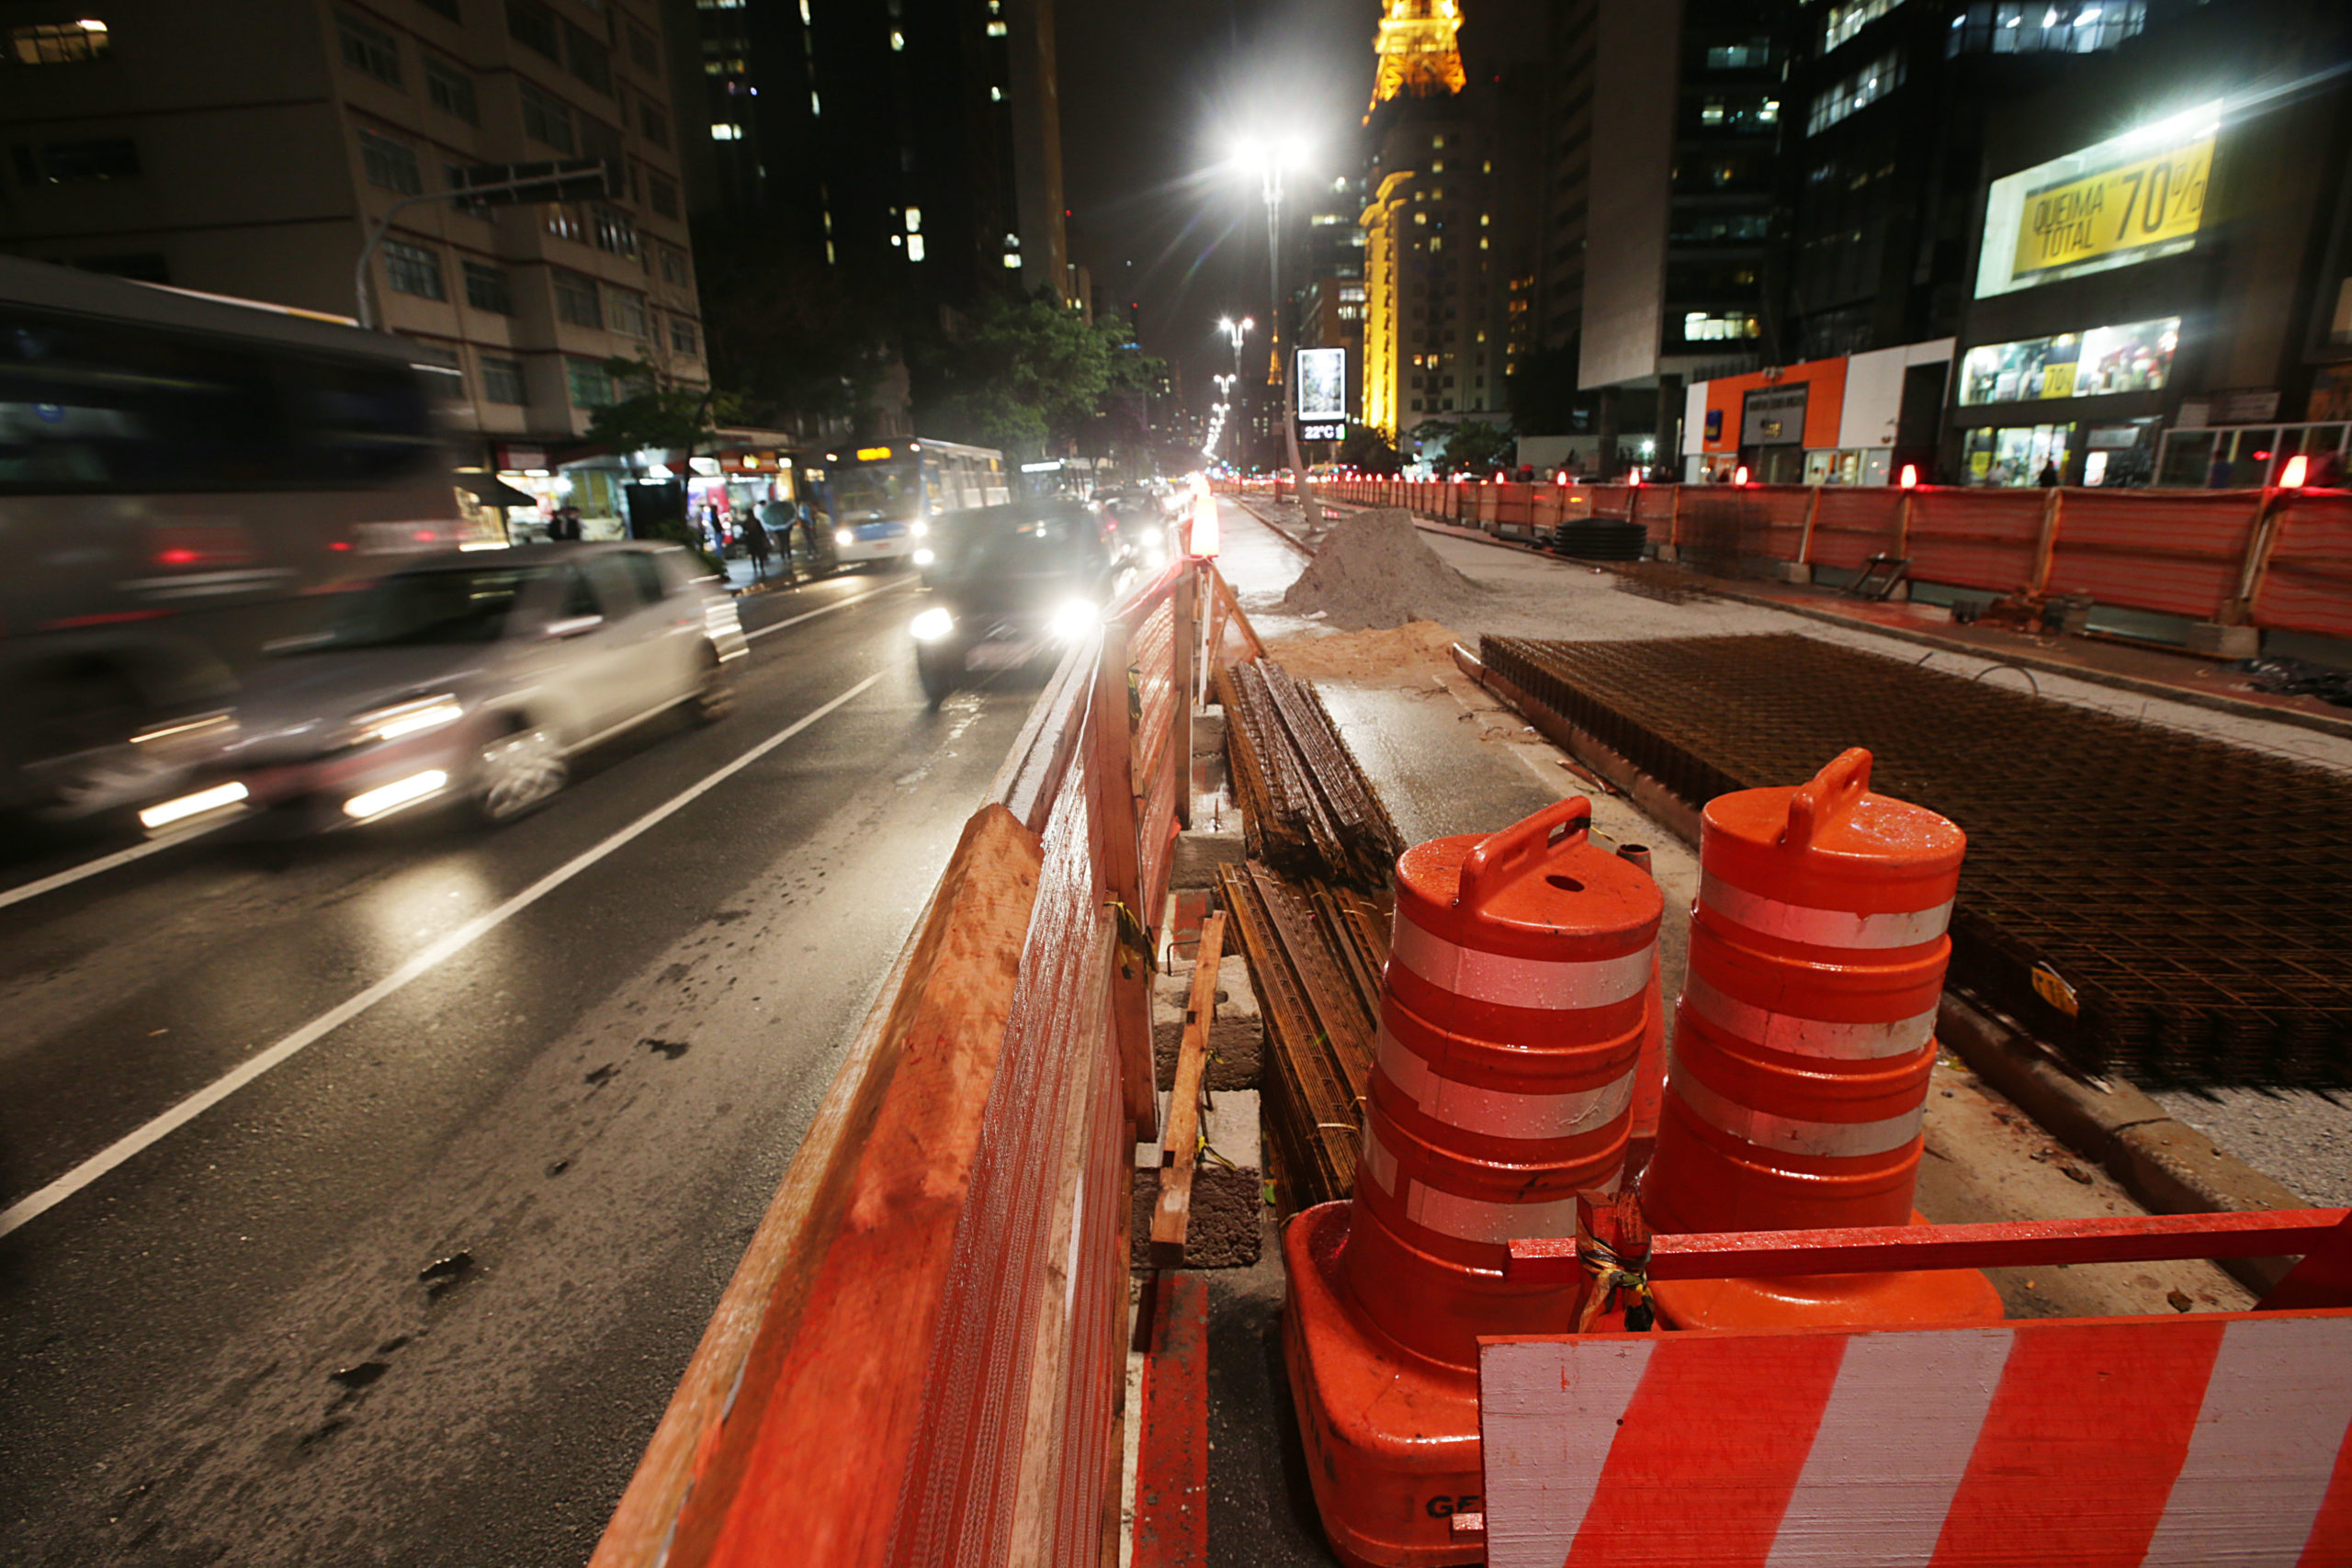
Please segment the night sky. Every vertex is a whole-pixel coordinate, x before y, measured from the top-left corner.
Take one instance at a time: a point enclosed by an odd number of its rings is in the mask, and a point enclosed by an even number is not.
[[[1210,400],[1206,378],[1231,362],[1213,326],[1221,314],[1267,316],[1270,295],[1263,214],[1257,181],[1227,164],[1235,138],[1254,125],[1313,143],[1316,157],[1292,187],[1362,168],[1362,119],[1373,82],[1379,0],[1058,0],[1057,10],[1065,176],[1072,254],[1121,304],[1138,303],[1144,345],[1179,367],[1189,403],[1203,410]],[[1533,38],[1538,0],[1465,0],[1464,54],[1476,71]]]

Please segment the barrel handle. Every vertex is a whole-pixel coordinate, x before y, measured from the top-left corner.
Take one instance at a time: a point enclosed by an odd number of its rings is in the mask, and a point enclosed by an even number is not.
[[[1585,845],[1592,819],[1589,798],[1579,795],[1561,800],[1510,827],[1486,837],[1470,851],[1462,864],[1455,907],[1466,913],[1479,912],[1487,902],[1535,866]]]
[[[1791,796],[1786,828],[1781,839],[1781,847],[1800,852],[1809,848],[1815,835],[1840,821],[1869,791],[1872,755],[1867,749],[1856,747],[1844,751]]]

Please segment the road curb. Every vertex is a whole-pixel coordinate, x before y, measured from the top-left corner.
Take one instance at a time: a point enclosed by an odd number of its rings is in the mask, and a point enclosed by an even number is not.
[[[2104,1086],[2077,1079],[2043,1053],[2024,1032],[1970,1000],[1948,992],[1941,1000],[1937,1039],[2054,1138],[2109,1171],[2132,1196],[2156,1213],[2185,1213],[2307,1208],[2311,1205],[2300,1193],[2215,1145],[2138,1089],[2120,1081]],[[1458,643],[1452,650],[1456,666],[1668,831],[1698,849],[1701,812],[1585,731],[1532,702]],[[2266,1294],[2292,1263],[2284,1258],[2222,1260],[2220,1264],[2258,1295]]]

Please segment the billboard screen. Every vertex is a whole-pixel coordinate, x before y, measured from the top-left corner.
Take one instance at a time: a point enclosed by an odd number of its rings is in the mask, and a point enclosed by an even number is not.
[[[2217,101],[2152,126],[2007,176],[1990,186],[1975,295],[1979,299],[2174,254],[2193,246],[2205,210],[2213,150],[2222,106]]]
[[[1347,414],[1346,355],[1345,348],[1311,348],[1297,351],[1297,416],[1303,421],[1345,420]]]

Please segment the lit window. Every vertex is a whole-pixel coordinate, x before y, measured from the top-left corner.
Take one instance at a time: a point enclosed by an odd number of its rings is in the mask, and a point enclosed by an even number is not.
[[[1416,225],[1424,225],[1428,222],[1427,213],[1418,211],[1413,214]]]
[[[733,141],[740,140],[741,136],[741,127],[734,124],[714,124],[710,127],[712,139],[716,141]]]
[[[903,51],[905,48],[905,38],[903,32],[898,29],[894,29],[889,33],[890,47],[893,52]]]
[[[388,240],[382,245],[388,286],[397,291],[438,301],[447,298],[437,254],[424,248]]]
[[[1001,20],[990,20],[986,27],[987,37],[1001,38],[1007,36],[1008,30],[1007,24]]]
[[[1017,270],[1022,265],[1022,260],[1019,254],[1009,253],[1003,256],[1003,264],[1006,268]]]
[[[812,24],[810,0],[799,0],[799,16],[805,27]]]
[[[1001,87],[992,85],[989,90],[991,101],[1002,101],[1003,95]]]
[[[829,238],[825,243],[825,250],[828,265],[835,265],[836,261],[835,243]]]
[[[1444,166],[1443,159],[1433,159],[1431,163],[1431,173],[1442,173]]]
[[[812,89],[809,95],[812,117],[821,115],[821,105],[818,92]]]
[[[109,46],[109,32],[104,21],[85,19],[69,23],[20,26],[8,29],[8,57],[13,62],[27,65],[49,65],[96,61],[104,57]]]
[[[920,207],[909,206],[904,211],[904,230],[909,234],[920,233],[922,230],[922,214]]]
[[[925,258],[924,238],[920,234],[909,234],[906,240],[906,249],[909,261],[921,262]]]

